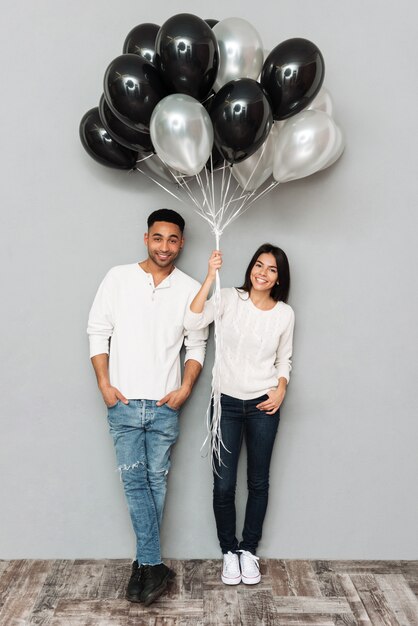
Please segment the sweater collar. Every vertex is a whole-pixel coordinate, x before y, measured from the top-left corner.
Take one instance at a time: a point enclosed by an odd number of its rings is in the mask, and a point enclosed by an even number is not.
[[[155,290],[168,288],[172,286],[173,279],[178,272],[177,267],[174,267],[173,271],[160,283],[155,287],[153,278],[152,274],[147,272],[142,268],[139,263],[136,264],[141,274],[147,281]]]

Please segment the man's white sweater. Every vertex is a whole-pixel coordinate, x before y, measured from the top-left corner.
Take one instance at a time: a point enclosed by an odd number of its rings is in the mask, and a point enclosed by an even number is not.
[[[98,290],[90,312],[87,331],[89,336],[91,357],[104,353],[109,354],[109,366],[110,384],[118,388],[128,399],[141,399],[158,400],[181,385],[180,351],[184,341],[186,351],[185,360],[194,359],[203,365],[207,330],[186,331],[184,325],[185,313],[200,287],[199,283],[177,268],[155,288],[152,275],[145,272],[137,263],[114,267],[108,272]]]

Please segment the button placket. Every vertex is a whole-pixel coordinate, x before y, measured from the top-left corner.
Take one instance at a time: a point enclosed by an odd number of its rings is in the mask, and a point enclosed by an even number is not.
[[[155,291],[156,291],[152,276],[151,274],[148,274],[149,282],[149,286],[150,286],[152,291],[151,294],[151,300],[154,301],[155,297]]]

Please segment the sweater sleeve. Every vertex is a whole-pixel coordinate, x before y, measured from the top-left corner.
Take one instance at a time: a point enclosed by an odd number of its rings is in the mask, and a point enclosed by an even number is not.
[[[206,349],[206,344],[208,336],[208,328],[197,330],[185,330],[184,336],[185,356],[184,363],[191,359],[199,362],[203,367]]]
[[[290,313],[287,325],[280,337],[279,343],[276,354],[275,365],[277,378],[285,377],[289,383],[290,373],[292,366],[291,360],[293,347],[293,335],[295,318],[293,310],[289,306]]]
[[[111,269],[103,280],[99,287],[89,314],[87,333],[89,337],[90,351],[90,357],[100,354],[109,354],[109,341],[113,333],[114,325],[114,319],[111,302],[112,282]]]
[[[205,304],[202,313],[195,313],[190,310],[190,304],[187,308],[185,316],[184,325],[187,330],[197,330],[206,328],[214,321],[214,294]],[[220,313],[223,313],[225,306],[225,302],[228,298],[230,289],[221,289],[221,304]]]

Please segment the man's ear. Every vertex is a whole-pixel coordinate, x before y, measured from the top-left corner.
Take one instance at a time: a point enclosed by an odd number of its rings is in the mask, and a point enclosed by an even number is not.
[[[184,245],[184,241],[185,242],[183,235],[181,239],[180,249],[182,249]]]
[[[148,232],[144,233],[144,241],[145,245],[147,245],[149,236],[148,237]]]

